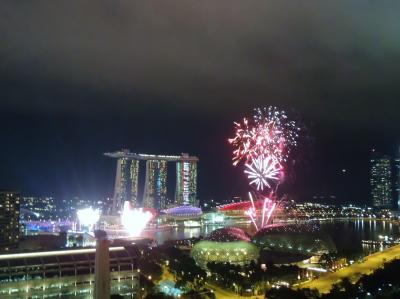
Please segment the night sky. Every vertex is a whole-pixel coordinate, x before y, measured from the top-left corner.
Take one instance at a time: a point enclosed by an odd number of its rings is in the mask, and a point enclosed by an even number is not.
[[[161,1],[5,1],[0,4],[0,127],[1,132],[0,161],[0,189],[16,189],[26,194],[87,197],[93,199],[111,196],[115,169],[114,160],[101,156],[103,152],[125,148],[144,153],[177,154],[184,152],[199,156],[199,199],[224,198],[247,193],[248,187],[244,175],[231,165],[231,149],[226,139],[233,134],[233,121],[250,114],[253,107],[272,105],[291,111],[308,128],[304,133],[307,144],[302,150],[293,179],[284,186],[290,197],[303,202],[315,195],[336,195],[338,202],[368,203],[368,182],[369,152],[372,147],[391,156],[400,142],[400,21],[398,17],[400,2],[362,1],[245,1],[241,0],[199,1]]]

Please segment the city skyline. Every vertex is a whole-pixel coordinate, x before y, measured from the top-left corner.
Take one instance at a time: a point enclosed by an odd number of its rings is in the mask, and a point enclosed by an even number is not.
[[[112,10],[101,4],[87,16],[85,4],[79,9],[65,2],[62,10],[53,8],[52,2],[44,1],[38,9],[30,9],[31,3],[22,9],[12,4],[4,4],[0,13],[5,24],[0,29],[4,42],[0,52],[7,62],[0,69],[0,85],[2,93],[0,126],[4,134],[0,151],[0,181],[2,186],[29,194],[98,198],[112,195],[112,163],[103,159],[100,154],[114,148],[131,148],[141,152],[192,153],[202,158],[202,167],[198,174],[200,199],[245,195],[246,183],[230,165],[226,139],[232,135],[232,122],[249,113],[253,107],[273,105],[298,114],[308,129],[310,147],[303,152],[295,184],[285,184],[291,194],[302,201],[315,195],[335,195],[339,202],[352,201],[365,204],[369,199],[369,151],[374,148],[392,157],[400,141],[398,116],[400,88],[394,79],[398,77],[397,61],[398,29],[391,20],[396,10],[383,5],[378,12],[373,4],[337,3],[330,5],[315,3],[291,9],[287,1],[271,4],[230,3],[223,1],[216,6],[213,14],[208,13],[208,3],[164,5],[159,12],[156,5],[116,4]],[[355,19],[344,11],[364,11]],[[350,32],[341,27],[345,24],[355,30]],[[134,20],[147,29],[141,31]],[[114,23],[116,15],[121,24]],[[225,4],[232,8],[227,13]],[[354,39],[353,35],[367,38]],[[72,27],[70,20],[77,20]],[[348,170],[343,177],[342,169]]]
[[[312,199],[312,197],[323,197],[327,198],[333,196],[339,199],[338,204],[346,203],[346,198],[341,198],[341,190],[340,186],[344,179],[347,179],[346,185],[351,188],[350,192],[359,192],[363,194],[364,200],[359,200],[359,198],[350,199],[351,203],[372,205],[372,201],[370,195],[370,155],[371,149],[365,151],[365,161],[358,161],[358,165],[363,164],[364,172],[361,176],[362,180],[355,178],[353,185],[350,181],[355,177],[360,174],[360,170],[354,172],[354,167],[348,165],[350,164],[341,163],[340,166],[335,165],[330,176],[336,177],[337,181],[330,183],[324,182],[323,186],[329,187],[321,190],[321,186],[304,191],[304,186],[300,186],[299,192],[297,195],[292,192],[300,183],[290,179],[288,184],[284,183],[283,189],[288,185],[289,194],[296,196],[299,201],[306,201]],[[104,158],[99,154],[100,159],[96,157],[88,157],[88,160],[101,160],[102,167],[101,171],[103,176],[101,186],[102,192],[91,193],[87,191],[91,187],[98,188],[98,183],[92,181],[92,186],[80,186],[80,188],[73,187],[63,192],[53,186],[47,187],[43,184],[39,189],[26,187],[26,182],[20,182],[12,184],[5,184],[6,186],[11,185],[10,190],[18,190],[25,196],[33,195],[38,196],[53,196],[57,198],[71,198],[76,196],[96,201],[104,198],[113,196],[115,167],[112,163],[105,163]],[[202,168],[199,173],[199,200],[206,201],[212,198],[220,200],[227,200],[234,196],[246,196],[245,185],[243,178],[235,178],[241,188],[225,188],[224,192],[218,193],[204,183],[204,178],[214,174],[202,173],[205,169]],[[298,174],[296,180],[300,179],[302,185],[304,183],[301,173],[310,173],[313,167],[314,160],[305,164],[305,170],[300,168],[300,174]],[[393,166],[398,164],[395,149],[393,145],[393,155],[388,155],[392,160]],[[175,170],[168,168],[168,176],[173,177],[176,175]],[[234,169],[228,169],[232,177],[239,172]],[[168,189],[172,190],[177,187],[169,181]],[[306,186],[316,178],[314,177],[308,177],[308,182],[305,182]],[[393,188],[397,188],[398,184],[393,176]],[[143,186],[138,186],[141,196],[143,196]],[[174,198],[176,193],[169,193],[167,198]],[[207,158],[204,162],[206,170],[209,164]],[[229,165],[231,160],[227,159],[224,164]],[[46,179],[54,180],[54,178],[42,177]],[[396,170],[392,169],[394,177]],[[82,174],[75,173],[76,177]],[[145,172],[145,169],[140,170]],[[29,180],[33,179],[30,176]],[[203,191],[208,189],[208,192]]]
[[[0,297],[5,299],[26,298],[182,298],[221,299],[260,298],[270,299],[381,298],[400,298],[400,84],[399,2],[330,0],[268,1],[218,0],[172,0],[75,2],[40,0],[0,2]]]

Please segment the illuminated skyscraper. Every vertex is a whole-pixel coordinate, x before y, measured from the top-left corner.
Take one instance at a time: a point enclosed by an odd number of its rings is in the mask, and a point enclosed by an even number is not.
[[[175,202],[178,205],[189,205],[196,206],[197,204],[197,162],[193,161],[181,161],[176,163],[176,179]]]
[[[126,158],[119,158],[117,161],[117,165],[114,194],[112,210],[114,214],[115,213],[120,210],[121,210],[125,201],[130,201],[132,207],[136,207],[138,205],[137,201],[138,193],[138,181],[139,165],[139,161],[135,160],[131,160]]]
[[[189,197],[189,202],[194,206],[198,206],[199,204],[197,198],[197,162],[190,162],[191,168],[189,178],[190,178]]]
[[[20,194],[16,192],[6,191],[1,191],[0,194],[0,251],[7,251],[15,248],[18,246],[20,227],[19,221],[20,207]]]
[[[127,183],[126,176],[126,165],[127,159],[121,158],[117,160],[117,172],[115,176],[114,194],[113,207],[112,206],[113,212],[114,212],[122,208],[122,204],[126,198],[126,187]]]
[[[178,155],[157,155],[133,153],[127,150],[108,153],[104,153],[106,156],[117,159],[117,165],[112,213],[115,214],[122,210],[124,201],[129,201],[134,208],[139,206],[161,210],[174,205],[197,205],[197,166],[198,158],[185,153]],[[168,199],[167,192],[167,166],[168,162],[172,162],[176,163],[176,180],[175,201]],[[145,182],[143,200],[140,205],[138,201],[139,161],[146,161],[146,167]]]
[[[113,203],[112,209],[113,213],[121,209],[124,201],[127,200],[127,169],[127,164],[128,160],[124,158],[121,158],[117,160],[117,166],[115,183],[115,187]]]
[[[400,146],[396,155],[395,162],[395,184],[396,194],[397,208],[400,209]]]
[[[138,199],[138,188],[139,168],[139,161],[137,160],[131,160],[130,171],[130,197],[131,207],[137,207],[139,206]]]
[[[153,208],[158,210],[163,209],[168,205],[167,198],[167,161],[159,160],[148,160],[146,163],[146,176],[144,193],[143,202],[143,206],[147,208]]]
[[[158,209],[164,209],[171,204],[171,202],[168,198],[167,189],[167,161],[158,161],[159,169],[159,171],[156,183],[156,193],[155,208]]]
[[[379,156],[374,151],[371,161],[371,168],[370,179],[371,191],[372,203],[374,207],[381,208],[392,208],[392,183],[391,162],[390,157],[386,156]]]

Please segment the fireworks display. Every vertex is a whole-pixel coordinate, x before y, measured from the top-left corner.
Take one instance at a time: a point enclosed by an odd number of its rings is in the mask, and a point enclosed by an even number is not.
[[[279,111],[276,107],[271,107],[265,108],[257,108],[253,117],[255,123],[259,130],[259,139],[257,142],[260,146],[259,153],[268,156],[273,157],[280,163],[287,162],[292,148],[297,146],[297,141],[300,129],[294,121],[290,121],[285,111]]]
[[[98,209],[94,209],[91,207],[83,209],[77,211],[77,216],[79,220],[79,223],[84,226],[88,226],[88,227],[92,228],[94,224],[95,224],[99,221],[100,217],[100,212]]]
[[[254,159],[251,164],[245,164],[246,170],[244,171],[248,176],[250,180],[250,185],[256,185],[258,190],[263,190],[271,187],[269,181],[277,181],[280,179],[281,171],[281,165],[274,159],[268,156],[265,158],[262,156]]]
[[[284,175],[284,165],[289,159],[292,148],[297,146],[297,141],[300,129],[295,122],[288,119],[286,112],[271,106],[267,108],[257,108],[251,121],[245,118],[242,123],[235,123],[235,136],[228,141],[234,146],[233,157],[233,165],[236,166],[243,161],[246,169],[245,171],[250,181],[250,185],[255,185],[258,191],[272,188],[272,183],[279,184]]]
[[[300,130],[295,121],[289,120],[286,112],[271,106],[270,107],[258,108],[254,109],[254,116],[250,119],[244,118],[241,123],[235,122],[235,136],[227,141],[233,146],[233,165],[236,166],[243,162],[245,168],[244,172],[248,177],[250,186],[255,187],[262,197],[263,203],[261,213],[257,213],[251,193],[249,193],[249,198],[253,205],[245,213],[251,220],[257,230],[263,227],[267,224],[276,208],[277,203],[269,198],[275,192],[285,175],[285,165],[290,159],[290,155],[293,148],[297,146],[297,141],[299,136]],[[268,192],[268,196],[262,195],[262,193]]]
[[[129,202],[126,201],[124,204],[124,208],[121,217],[121,222],[125,229],[128,233],[130,237],[139,237],[142,232],[145,228],[148,223],[153,217],[152,213],[148,211],[143,211],[143,208],[137,209],[131,209]]]
[[[249,191],[249,197],[252,204],[250,208],[245,211],[245,215],[247,215],[250,219],[256,229],[257,230],[258,230],[266,226],[269,222],[271,218],[271,217],[277,206],[277,202],[267,197],[263,197],[263,204],[262,208],[260,212],[256,209],[253,198],[252,194]]]
[[[297,139],[299,135],[299,128],[294,121],[289,121],[286,112],[280,111],[275,107],[270,107],[266,108],[259,108],[255,109],[255,113],[251,121],[244,117],[242,124],[235,122],[235,136],[228,141],[234,146],[233,166],[236,166],[242,161],[248,164],[252,164],[253,160],[261,157],[273,159],[280,163],[287,162],[292,148],[297,146]]]

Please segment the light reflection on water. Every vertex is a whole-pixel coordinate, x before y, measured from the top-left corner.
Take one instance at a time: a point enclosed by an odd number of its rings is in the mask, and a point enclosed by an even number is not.
[[[320,222],[320,229],[331,236],[336,246],[339,253],[367,254],[376,251],[380,250],[380,246],[362,245],[362,240],[369,240],[380,241],[379,235],[386,235],[395,238],[399,238],[400,234],[399,225],[386,221],[362,220],[332,220],[328,221]],[[224,227],[224,225],[211,225],[213,226],[190,227],[177,227],[161,230],[145,231],[142,236],[154,239],[159,245],[168,240],[177,240],[186,239],[194,237],[204,237],[208,235],[214,230],[218,228]],[[251,225],[235,225],[240,227],[251,234],[255,233],[254,232]],[[226,226],[233,226],[231,224]]]
[[[190,227],[173,227],[160,230],[151,230],[143,232],[141,236],[154,239],[158,244],[162,244],[166,241],[171,240],[179,240],[193,238],[204,237],[209,235],[213,231],[218,228],[225,227],[220,225],[211,225],[213,226]]]

